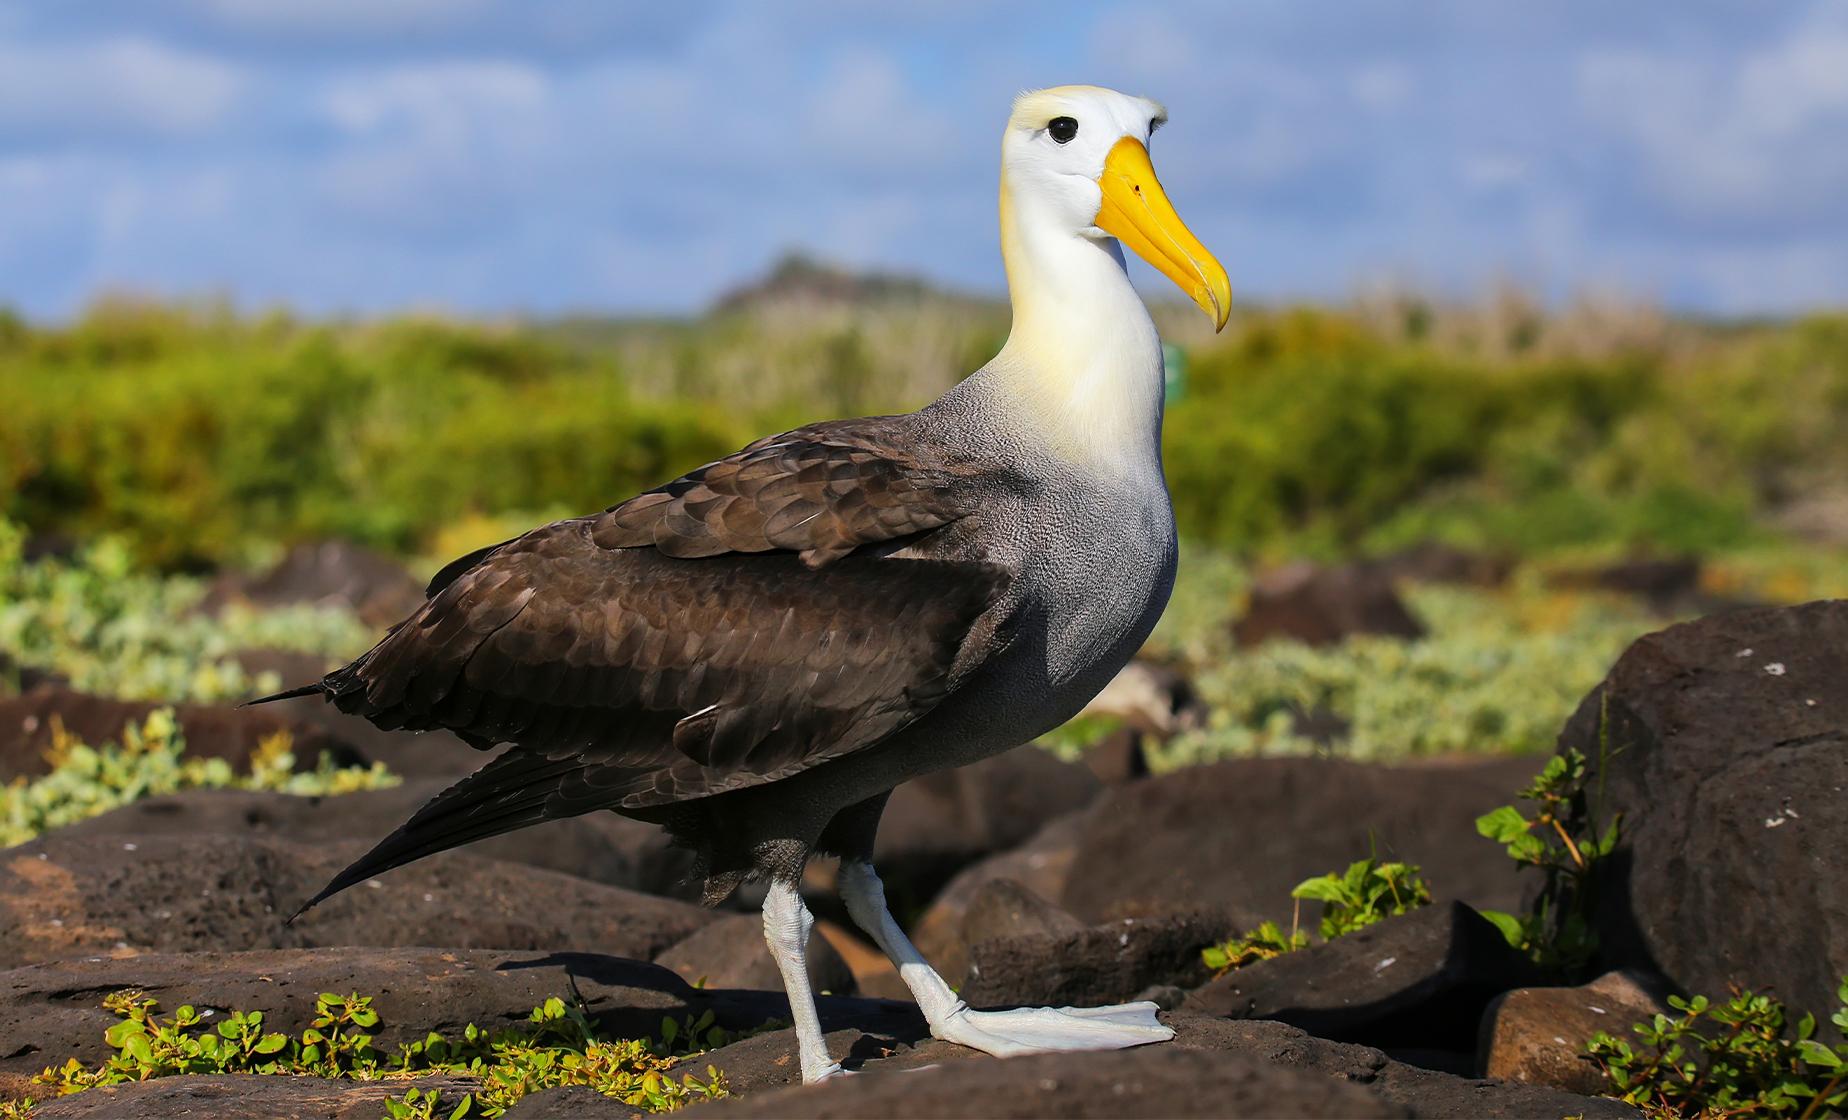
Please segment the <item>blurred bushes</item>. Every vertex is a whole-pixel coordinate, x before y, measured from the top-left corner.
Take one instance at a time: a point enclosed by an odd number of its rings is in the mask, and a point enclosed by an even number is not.
[[[634,400],[608,363],[576,358],[524,332],[414,320],[364,327],[305,326],[275,318],[243,324],[210,315],[105,307],[67,330],[29,331],[0,356],[0,483],[5,485],[4,514],[38,531],[125,534],[150,560],[175,567],[222,559],[254,541],[334,534],[397,550],[413,549],[437,526],[466,514],[553,503],[591,511],[735,447],[751,434],[741,419],[692,403]]]
[[[991,306],[921,299],[860,309],[814,306],[728,313],[689,323],[580,321],[524,326],[463,324],[427,318],[311,325],[280,315],[241,318],[221,309],[106,302],[67,328],[37,327],[0,315],[0,513],[37,532],[126,535],[145,559],[181,569],[244,555],[254,542],[333,534],[404,552],[432,548],[443,527],[601,508],[770,431],[809,419],[915,407],[975,367],[1003,338],[1005,315]],[[1848,316],[1731,329],[1624,317],[1605,307],[1549,318],[1521,305],[1473,311],[1406,305],[1244,313],[1223,341],[1191,336],[1189,391],[1168,415],[1168,474],[1184,536],[1246,552],[1280,547],[1326,553],[1385,548],[1428,537],[1527,550],[1594,543],[1698,549],[1735,545],[1756,535],[1764,511],[1848,471]]]

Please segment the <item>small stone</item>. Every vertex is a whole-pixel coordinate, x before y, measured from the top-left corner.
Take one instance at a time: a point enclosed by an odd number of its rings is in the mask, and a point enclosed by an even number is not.
[[[1661,981],[1638,974],[1611,972],[1582,987],[1516,989],[1496,999],[1484,1013],[1479,1039],[1478,1064],[1484,1076],[1551,1086],[1577,1093],[1594,1094],[1606,1088],[1602,1071],[1581,1056],[1591,1037],[1600,1031],[1627,1038],[1630,1024],[1645,1021],[1659,1011],[1669,1010],[1653,993]]]

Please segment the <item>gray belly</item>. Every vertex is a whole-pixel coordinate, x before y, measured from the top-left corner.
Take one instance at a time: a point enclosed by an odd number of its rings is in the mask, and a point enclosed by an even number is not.
[[[868,754],[880,758],[879,772],[896,772],[896,780],[972,762],[1028,742],[1072,717],[1109,682],[1143,644],[1167,604],[1176,569],[1176,540],[1165,489],[1146,501],[1122,500],[1103,512],[1095,505],[1054,511],[1047,523],[1033,526],[1014,594],[1009,597],[1011,641],[991,657],[929,715]]]

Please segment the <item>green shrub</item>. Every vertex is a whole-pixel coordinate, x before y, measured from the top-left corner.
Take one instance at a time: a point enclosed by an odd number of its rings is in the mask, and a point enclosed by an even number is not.
[[[1715,1004],[1702,995],[1686,1000],[1672,996],[1669,1002],[1678,1015],[1657,1014],[1651,1021],[1635,1025],[1636,1045],[1600,1031],[1588,1044],[1585,1056],[1603,1070],[1612,1095],[1638,1108],[1652,1120],[1692,1120],[1696,1118],[1796,1116],[1801,1120],[1821,1116],[1839,1116],[1848,1105],[1848,1044],[1828,1044],[1815,1038],[1816,1020],[1806,1013],[1791,1027],[1784,1004],[1768,995],[1734,988],[1727,1002]],[[1841,1004],[1831,1021],[1848,1036],[1848,980],[1845,976],[1837,994]]]
[[[282,315],[241,319],[222,309],[105,303],[66,328],[4,321],[0,348],[0,513],[39,531],[125,534],[138,556],[172,567],[239,558],[255,542],[332,534],[414,552],[454,518],[557,509],[593,511],[778,428],[819,418],[916,408],[986,360],[1006,333],[1001,306],[916,293],[859,308],[793,307],[688,320],[484,325],[411,317],[373,323],[307,324]],[[1570,321],[1518,313],[1496,328],[1455,329],[1425,306],[1383,323],[1363,310],[1245,310],[1221,341],[1189,334],[1189,392],[1171,408],[1165,433],[1168,477],[1183,535],[1204,546],[1325,551],[1387,547],[1426,536],[1528,549],[1597,542],[1706,549],[1752,542],[1763,512],[1848,465],[1838,432],[1848,425],[1848,317],[1823,317],[1725,332],[1690,323],[1569,338]]]
[[[1258,754],[1313,754],[1329,750],[1301,733],[1298,723],[1309,713],[1332,715],[1347,724],[1347,735],[1335,749],[1346,758],[1379,759],[1454,753],[1538,752],[1550,748],[1563,721],[1630,641],[1662,625],[1638,603],[1618,596],[1560,592],[1545,587],[1537,571],[1523,571],[1507,590],[1422,586],[1404,589],[1409,606],[1428,628],[1427,636],[1414,640],[1359,635],[1325,648],[1272,639],[1255,648],[1231,649],[1226,626],[1236,604],[1221,607],[1218,644],[1203,636],[1198,646],[1209,653],[1194,684],[1212,711],[1206,728],[1184,733],[1149,752],[1157,769]]]
[[[204,702],[244,698],[281,685],[275,679],[252,679],[231,656],[240,649],[269,648],[342,655],[360,653],[376,636],[348,612],[316,607],[295,607],[259,613],[233,607],[214,619],[193,610],[205,590],[199,581],[184,577],[162,577],[138,570],[122,537],[101,537],[69,562],[54,560],[27,562],[22,557],[23,530],[0,519],[0,653],[15,664],[53,671],[69,678],[76,689],[122,698]]]
[[[368,768],[340,768],[324,753],[312,771],[296,772],[289,733],[281,731],[263,741],[251,757],[248,773],[239,775],[224,758],[186,758],[184,738],[170,708],[152,712],[141,725],[125,726],[121,744],[84,745],[54,725],[50,773],[35,779],[18,778],[0,790],[0,845],[20,844],[53,829],[92,817],[141,799],[193,789],[242,789],[269,790],[304,796],[332,795],[393,786],[400,781],[379,762]]]

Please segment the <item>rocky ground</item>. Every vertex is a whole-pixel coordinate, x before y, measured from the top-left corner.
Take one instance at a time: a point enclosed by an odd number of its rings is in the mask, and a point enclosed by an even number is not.
[[[1542,759],[1497,759],[1387,767],[1311,758],[1234,761],[1149,777],[1128,740],[1077,766],[1030,748],[900,788],[888,809],[878,852],[893,902],[926,954],[978,1007],[1154,999],[1178,1034],[1173,1043],[1128,1052],[996,1060],[931,1039],[890,966],[850,929],[823,863],[805,884],[820,922],[812,966],[831,1052],[858,1076],[801,1088],[788,1029],[755,1034],[700,1057],[725,1073],[735,1096],[697,1109],[727,1116],[1626,1116],[1577,1052],[1593,1030],[1623,1031],[1672,991],[1722,991],[1729,980],[1772,986],[1795,1006],[1826,1012],[1836,978],[1848,972],[1848,796],[1848,602],[1737,611],[1662,631],[1635,645],[1562,733],[1562,743],[1602,759],[1603,810],[1623,815],[1622,843],[1595,889],[1600,952],[1579,978],[1544,971],[1513,950],[1479,910],[1521,911],[1536,884],[1473,824],[1526,783]],[[685,858],[650,828],[606,813],[543,826],[427,860],[356,888],[289,926],[281,919],[344,863],[482,756],[446,736],[386,737],[301,701],[257,712],[181,710],[193,748],[237,759],[277,726],[352,761],[381,759],[410,778],[395,789],[316,799],[243,791],[202,791],[145,800],[0,854],[0,1076],[9,1092],[45,1065],[105,1058],[103,995],[139,988],[170,1006],[263,1010],[274,1030],[303,1030],[322,990],[374,995],[380,1045],[518,1020],[546,997],[574,993],[606,1030],[647,1035],[665,1018],[705,1014],[739,1032],[788,1015],[747,896],[716,912],[690,903]],[[1420,864],[1436,903],[1345,937],[1214,977],[1200,948],[1265,921],[1293,922],[1292,886],[1372,853]],[[377,1116],[385,1093],[380,1085],[299,1078],[177,1077],[95,1090],[40,1105],[34,1116]],[[63,691],[54,682],[0,704],[0,777],[32,774],[53,716],[75,729],[121,722],[131,707]],[[631,1116],[634,1108],[583,1090],[549,1090],[524,1099],[509,1116]],[[1303,576],[1278,592],[1332,594]]]

